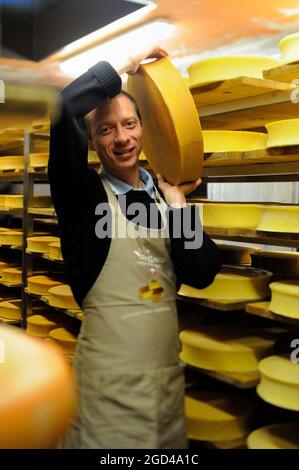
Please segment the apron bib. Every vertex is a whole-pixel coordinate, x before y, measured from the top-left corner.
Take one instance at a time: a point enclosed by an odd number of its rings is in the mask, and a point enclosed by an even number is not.
[[[84,315],[74,364],[78,385],[78,406],[77,415],[65,440],[65,448],[129,448],[133,449],[142,448],[187,448],[184,411],[184,382],[183,367],[177,358],[180,348],[176,304],[176,288],[174,271],[169,252],[169,241],[164,231],[138,226],[126,219],[122,212],[117,199],[105,175],[101,175],[110,206],[113,210],[112,230],[129,230],[130,237],[121,238],[112,237],[108,256],[101,272],[83,301]],[[165,226],[165,213],[167,206],[158,196],[156,203],[160,210]]]

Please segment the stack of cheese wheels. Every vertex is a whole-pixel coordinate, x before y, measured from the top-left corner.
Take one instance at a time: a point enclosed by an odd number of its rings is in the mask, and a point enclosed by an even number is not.
[[[279,46],[282,58],[282,62],[285,63],[289,63],[298,62],[299,60],[299,55],[298,51],[299,45],[299,33],[293,33],[281,39],[280,43],[279,41]]]
[[[215,57],[197,61],[188,67],[189,79],[189,86],[192,88],[217,81],[221,81],[244,76],[258,78],[263,78],[263,71],[279,65],[280,62],[267,57],[247,56],[232,56],[230,57]]]
[[[299,394],[299,376],[298,359],[295,349],[294,352],[294,363],[291,359],[290,354],[273,356],[268,357],[262,360],[259,364],[259,370],[261,374],[261,380],[257,388],[257,392],[260,397],[267,402],[273,405],[290,410],[299,411],[299,402],[298,398]]]
[[[293,422],[295,423],[286,423],[274,424],[260,428],[254,431],[248,436],[247,441],[247,445],[249,449],[299,449],[299,423]]]
[[[204,146],[204,153],[233,152],[245,152],[263,150],[266,148],[267,134],[259,132],[236,131],[220,130],[202,130]]]
[[[28,287],[28,291],[33,294],[40,295],[48,295],[48,290],[52,287],[62,284],[61,282],[48,276],[42,275],[36,275],[38,276],[33,276],[29,277],[27,281]]]
[[[282,120],[269,123],[265,125],[268,132],[266,147],[268,148],[281,147],[285,147],[290,146],[299,145],[299,138],[298,134],[299,130],[299,119],[289,119],[287,120]]]
[[[278,281],[270,284],[270,288],[272,292],[271,301],[269,306],[269,310],[274,313],[278,314],[285,317],[299,319],[299,279],[291,279],[293,280]]]
[[[20,299],[12,299],[14,300],[1,301],[0,304],[0,317],[5,319],[12,320],[17,320],[15,321],[21,320],[22,300]]]
[[[180,338],[182,345],[182,349],[180,355],[181,360],[192,366],[213,371],[242,372],[256,371],[260,360],[266,356],[271,354],[275,341],[265,335],[254,332],[250,332],[247,328],[234,325],[210,325],[208,326],[199,326],[194,330],[185,330],[180,333]]]
[[[257,204],[251,204],[245,203],[241,204],[235,203],[216,203],[211,202],[202,204],[203,212],[202,222],[205,227],[216,228],[240,228],[247,229],[256,228],[260,220],[261,205]]]
[[[252,266],[261,269],[265,269],[275,274],[280,275],[286,275],[295,276],[299,277],[299,252],[279,251],[274,252],[264,251],[251,252]]]
[[[69,285],[63,284],[64,285],[59,285],[55,287],[50,288],[48,292],[49,296],[49,305],[57,308],[68,309],[68,310],[72,309],[76,310],[80,308],[74,298],[71,289]]]
[[[61,251],[61,244],[60,239],[59,241],[53,242],[49,244],[48,250],[48,254],[49,258],[56,260],[60,260],[62,261],[63,259]]]
[[[49,236],[32,236],[34,237],[29,237],[27,238],[27,242],[28,250],[33,252],[40,253],[44,253],[48,254],[49,250],[49,244],[55,242],[59,241],[59,237]]]
[[[29,166],[32,168],[42,168],[47,167],[49,158],[49,154],[45,152],[46,153],[31,153],[29,156]]]
[[[15,245],[17,246],[22,245],[23,235],[22,231],[16,230],[8,230],[4,231],[0,231],[0,244],[3,245]]]
[[[21,284],[22,280],[22,268],[20,267],[10,267],[12,268],[7,268],[2,270],[1,273],[1,281],[6,283],[9,284]]]
[[[198,368],[216,371],[237,372],[241,372],[256,371],[259,359],[271,353],[273,345],[275,341],[275,337],[263,333],[253,332],[249,332],[234,326],[228,328],[224,326],[198,326],[193,330],[186,330],[181,333],[182,348],[181,359],[188,364]]]
[[[51,330],[55,329],[60,327],[62,323],[62,319],[57,318],[57,316],[53,314],[49,314],[45,315],[35,314],[37,315],[32,315],[28,317],[27,322],[27,333],[33,336],[36,336],[44,338],[48,337]]]
[[[201,299],[226,300],[236,301],[241,300],[261,300],[270,297],[269,284],[272,275],[270,272],[243,266],[223,266],[220,271],[215,277],[214,280],[208,287],[201,289],[194,288],[184,284],[182,284],[178,293],[179,295],[189,297]]]
[[[225,392],[213,391],[189,391],[185,398],[185,411],[187,426],[187,435],[189,439],[205,441],[230,441],[242,438],[248,435],[250,431],[250,421],[253,410],[253,408],[249,401],[235,394]]]
[[[256,229],[260,231],[271,232],[276,232],[299,233],[299,206],[293,205],[265,205],[262,209],[259,223]]]
[[[258,248],[249,247],[238,245],[233,245],[221,243],[217,243],[217,247],[220,253],[221,264],[236,265],[251,265],[251,255],[259,251]]]
[[[5,361],[1,362],[0,373],[1,392],[0,413],[1,418],[0,437],[0,449],[30,449],[53,448],[57,447],[58,441],[66,431],[75,409],[75,387],[73,373],[71,369],[57,349],[31,338],[23,332],[14,327],[0,326],[0,332],[1,344],[5,344]]]
[[[63,352],[65,354],[69,356],[74,355],[76,350],[77,340],[76,336],[70,331],[64,327],[51,330],[49,337],[59,345]]]
[[[24,169],[24,157],[22,156],[7,156],[5,157],[0,157],[0,171],[19,171]]]
[[[192,96],[180,73],[166,57],[141,66],[136,74],[128,78],[128,90],[137,100],[141,109],[144,133],[144,151],[154,172],[162,174],[166,180],[175,185],[197,180],[201,174],[203,163],[203,143],[200,123],[198,113]]]

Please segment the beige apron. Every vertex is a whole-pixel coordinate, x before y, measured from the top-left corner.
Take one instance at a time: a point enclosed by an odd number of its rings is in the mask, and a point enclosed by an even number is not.
[[[85,315],[80,334],[75,362],[79,391],[78,413],[65,442],[65,448],[161,448],[186,448],[184,408],[184,385],[183,366],[178,362],[179,345],[176,304],[176,287],[173,267],[169,254],[169,240],[163,236],[163,230],[156,230],[139,227],[126,219],[106,177],[102,174],[102,179],[109,203],[114,210],[113,224],[115,229],[119,226],[130,230],[131,238],[112,238],[109,252],[104,267],[83,302]],[[157,204],[164,219],[167,205],[157,197]],[[131,235],[139,229],[139,237]]]

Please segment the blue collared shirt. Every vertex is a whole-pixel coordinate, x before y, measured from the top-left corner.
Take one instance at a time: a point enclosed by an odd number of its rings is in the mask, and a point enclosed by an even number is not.
[[[152,177],[149,172],[148,172],[143,168],[139,167],[139,176],[140,180],[144,183],[145,187],[141,188],[136,188],[124,182],[113,176],[105,170],[102,165],[102,171],[107,177],[109,181],[114,192],[117,196],[126,194],[128,192],[133,189],[136,190],[146,191],[149,195],[149,196],[153,198],[153,193],[154,183]]]

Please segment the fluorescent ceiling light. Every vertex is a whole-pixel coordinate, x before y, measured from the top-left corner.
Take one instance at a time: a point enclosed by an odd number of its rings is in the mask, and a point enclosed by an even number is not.
[[[60,64],[61,71],[70,76],[75,77],[80,75],[90,67],[102,59],[112,63],[115,66],[122,63],[124,56],[131,56],[143,52],[152,46],[159,44],[174,33],[176,26],[166,21],[158,20],[143,25],[92,48],[66,60]]]

